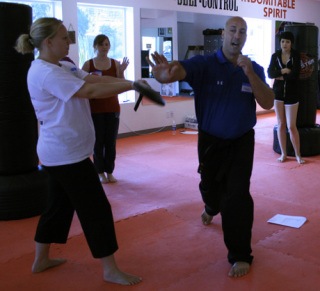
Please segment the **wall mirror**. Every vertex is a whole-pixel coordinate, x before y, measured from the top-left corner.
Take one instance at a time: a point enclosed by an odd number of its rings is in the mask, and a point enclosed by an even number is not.
[[[141,9],[140,13],[141,17],[140,21],[141,33],[141,54],[144,54],[141,58],[142,62],[141,67],[145,69],[142,77],[151,78],[149,64],[144,61],[146,55],[155,50],[159,52],[166,53],[165,45],[169,42],[171,50],[167,56],[169,61],[177,59],[181,60],[192,56],[195,52],[194,49],[190,55],[189,47],[194,47],[198,48],[204,45],[204,30],[209,29],[218,30],[224,28],[225,23],[229,16],[208,14],[177,11],[171,11],[152,9]],[[272,21],[259,19],[245,18],[248,24],[247,41],[243,50],[243,54],[249,55],[252,60],[256,61],[267,70],[271,55],[272,32]],[[181,82],[179,83],[178,95],[181,95]],[[202,49],[196,51],[200,54]],[[159,84],[153,83],[155,87]]]
[[[145,58],[155,51],[156,51],[165,56],[169,62],[173,60],[172,45],[172,27],[158,27],[154,28],[142,28],[141,31],[141,74],[143,78],[152,78],[151,70]]]

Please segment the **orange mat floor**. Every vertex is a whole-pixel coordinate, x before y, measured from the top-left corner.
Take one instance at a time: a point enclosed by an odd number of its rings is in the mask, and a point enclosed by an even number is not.
[[[104,185],[105,192],[112,206],[119,246],[116,256],[120,269],[143,277],[143,282],[134,286],[121,286],[103,281],[100,261],[92,258],[76,216],[73,222],[68,242],[64,245],[52,245],[52,256],[64,257],[69,261],[60,267],[51,269],[39,274],[31,274],[31,267],[34,255],[34,243],[33,239],[38,217],[12,221],[0,221],[0,290],[11,291],[63,291],[116,290],[153,291],[189,291],[208,290],[227,291],[231,290],[244,291],[320,291],[320,189],[319,172],[320,156],[305,157],[306,164],[300,166],[292,156],[286,163],[277,163],[278,154],[273,151],[273,128],[276,122],[274,113],[259,115],[256,127],[256,145],[254,166],[251,183],[251,191],[255,204],[255,217],[252,242],[254,259],[249,275],[236,279],[227,277],[230,266],[226,258],[227,252],[223,242],[220,217],[215,217],[212,224],[208,226],[202,225],[200,218],[203,206],[198,188],[199,178],[197,171],[197,136],[177,133],[174,137],[170,131],[118,139],[115,176],[119,183]],[[303,216],[307,218],[307,222],[299,228],[295,228],[268,223],[267,220],[277,214]],[[317,115],[317,123],[320,123],[320,111]]]

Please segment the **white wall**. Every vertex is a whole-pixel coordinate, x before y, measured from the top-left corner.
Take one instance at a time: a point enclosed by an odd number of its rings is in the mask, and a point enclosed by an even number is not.
[[[62,0],[63,4],[63,20],[65,24],[72,23],[77,31],[77,18],[76,8],[77,2],[83,2],[121,6],[128,6],[134,8],[134,24],[135,73],[136,79],[141,77],[140,66],[141,60],[140,54],[141,46],[140,33],[141,25],[158,25],[162,27],[173,27],[173,56],[177,60],[179,47],[177,29],[178,31],[178,21],[191,28],[191,33],[186,36],[187,39],[193,37],[192,30],[195,30],[200,21],[205,21],[212,22],[211,28],[218,28],[222,27],[227,16],[233,16],[238,15],[244,17],[248,17],[262,19],[269,19],[275,22],[275,20],[297,22],[308,22],[320,27],[320,20],[319,16],[320,8],[320,2],[315,0],[295,0],[281,1],[288,3],[290,7],[267,7],[261,3],[261,0],[231,0],[226,1],[234,6],[238,10],[216,9],[201,6],[202,4],[211,3],[215,1],[197,0],[163,0],[159,1],[153,0],[84,0],[80,1],[74,0]],[[178,124],[183,123],[186,115],[194,114],[194,110],[193,99],[186,101],[169,103],[164,107],[160,107],[156,105],[141,105],[136,113],[133,109],[135,104],[125,104],[121,105],[121,120],[119,133],[125,133],[163,127],[171,125],[171,119],[167,119],[167,111],[173,111],[175,120]],[[144,19],[142,23],[140,9],[146,9],[174,11],[166,15],[157,16],[157,13],[149,14],[150,19]],[[77,45],[72,45],[70,51],[70,57],[77,61],[78,57]],[[275,15],[265,16],[265,11],[276,12],[275,8],[279,12],[277,18]],[[154,88],[158,88],[158,83],[154,80],[148,79]],[[200,42],[202,36],[198,34],[194,37],[194,42]],[[274,49],[274,41],[269,45]],[[191,5],[179,5],[179,3],[186,3]],[[269,59],[271,56],[265,56]]]

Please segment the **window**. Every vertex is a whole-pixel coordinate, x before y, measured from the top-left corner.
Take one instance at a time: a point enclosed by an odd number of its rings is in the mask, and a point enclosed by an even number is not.
[[[43,17],[55,17],[59,19],[62,19],[62,8],[61,1],[46,0],[28,1],[22,1],[24,0],[17,1],[13,0],[9,1],[6,0],[1,2],[5,2],[29,5],[32,7],[32,19],[33,23],[36,19]],[[39,53],[36,49],[34,53],[35,59],[38,55]]]
[[[110,57],[122,62],[123,58],[128,56],[130,63],[125,72],[125,78],[132,80],[134,79],[134,54],[132,44],[134,43],[133,36],[133,9],[128,7],[78,3],[78,35],[79,57],[79,66],[82,67],[83,63],[87,60],[94,57],[95,53],[93,47],[93,41],[97,34],[104,34],[108,36],[110,40],[111,46],[109,53]],[[130,91],[119,95],[119,99],[120,103],[135,102],[135,95],[133,91]]]
[[[269,64],[271,56],[271,48],[270,44],[272,43],[272,35],[271,31],[272,25],[272,20],[266,20],[249,18],[245,18],[248,28],[247,35],[247,40],[243,50],[243,54],[248,55],[251,59],[259,64],[264,67],[266,78],[267,83],[270,85],[272,84],[272,80],[268,78],[267,71]]]
[[[44,17],[55,17],[59,19],[62,19],[62,10],[61,1],[45,0],[28,1],[20,0],[21,1],[11,0],[12,1],[4,0],[6,1],[1,1],[3,2],[16,3],[28,5],[32,7],[32,11],[33,21],[34,21],[39,18]]]

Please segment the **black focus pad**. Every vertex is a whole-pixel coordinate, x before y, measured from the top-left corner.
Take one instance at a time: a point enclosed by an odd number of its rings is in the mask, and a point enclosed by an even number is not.
[[[138,92],[140,93],[139,97],[134,108],[135,112],[137,110],[140,104],[143,97],[145,97],[154,102],[158,105],[163,106],[165,105],[165,102],[160,93],[152,89],[149,85],[145,84],[142,82],[135,81],[133,84],[134,89]]]

